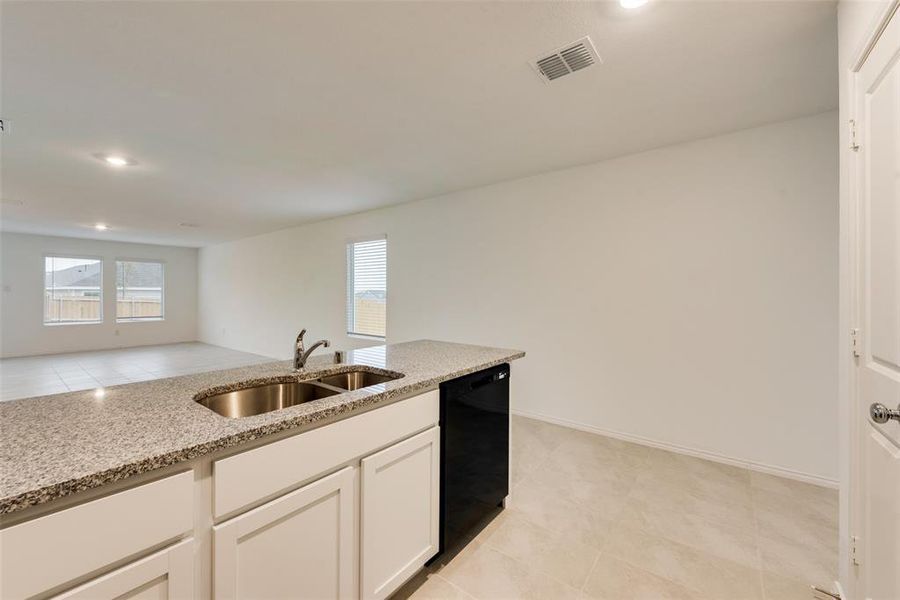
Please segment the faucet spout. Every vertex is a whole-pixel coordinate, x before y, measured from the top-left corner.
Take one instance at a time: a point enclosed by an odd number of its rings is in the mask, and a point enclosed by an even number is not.
[[[331,345],[329,340],[320,340],[311,345],[308,349],[305,349],[303,338],[307,329],[303,329],[297,336],[294,348],[294,359],[293,364],[295,372],[303,369],[311,353],[320,346],[327,348]]]

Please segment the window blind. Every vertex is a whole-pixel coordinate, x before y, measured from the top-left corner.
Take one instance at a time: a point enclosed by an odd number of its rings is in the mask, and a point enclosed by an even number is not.
[[[361,335],[384,338],[386,334],[386,258],[387,241],[385,237],[362,241],[352,242],[347,245],[347,330],[349,334]]]

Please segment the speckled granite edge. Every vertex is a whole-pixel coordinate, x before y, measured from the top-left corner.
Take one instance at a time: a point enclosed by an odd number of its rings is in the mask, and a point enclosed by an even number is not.
[[[441,382],[524,357],[526,353],[510,349],[506,355],[424,379],[410,379],[410,383],[403,383],[406,377],[396,380],[386,389],[381,385],[339,394],[301,405],[307,407],[319,405],[307,413],[288,417],[199,444],[186,446],[177,450],[123,463],[111,468],[17,493],[0,498],[0,515],[5,515],[137,475],[200,457],[222,449],[231,448],[276,433],[309,425],[324,420],[345,418],[362,409],[385,403],[392,399],[436,387]],[[396,369],[382,369],[357,363],[323,368],[297,375],[280,374],[247,379],[206,389],[202,393],[206,395],[272,382],[290,380],[305,380],[348,371],[361,366],[373,372],[392,373]],[[188,379],[195,376],[188,375],[169,379],[174,380]]]

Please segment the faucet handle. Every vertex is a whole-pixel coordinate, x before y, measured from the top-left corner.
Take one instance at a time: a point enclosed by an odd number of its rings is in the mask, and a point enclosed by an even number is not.
[[[303,338],[307,331],[304,327],[299,333],[296,339],[297,343],[300,343],[303,339]]]

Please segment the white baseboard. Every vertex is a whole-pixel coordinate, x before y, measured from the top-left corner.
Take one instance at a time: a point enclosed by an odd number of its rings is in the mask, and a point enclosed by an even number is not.
[[[529,411],[514,409],[513,414],[583,431],[669,451],[777,476],[834,489],[839,489],[839,481],[780,467],[763,464],[734,458],[711,452],[658,441],[631,434],[601,428]]]

